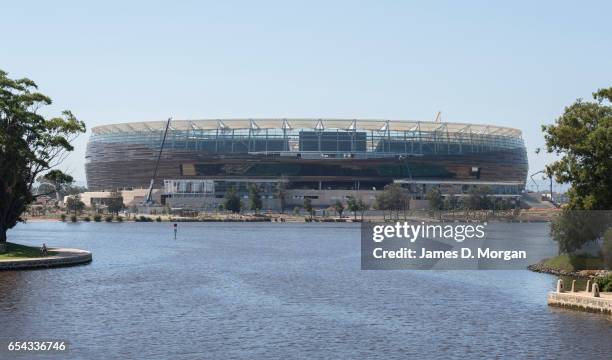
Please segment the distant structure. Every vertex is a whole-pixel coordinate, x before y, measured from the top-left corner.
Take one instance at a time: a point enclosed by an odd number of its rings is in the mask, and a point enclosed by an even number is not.
[[[160,146],[159,147],[159,152],[156,159],[154,170],[147,193],[147,195],[144,200],[143,205],[148,206],[152,205],[155,203],[153,199],[153,191],[155,180],[157,176],[157,173],[162,153],[165,143],[172,118],[170,117],[167,121]]]
[[[415,206],[426,203],[425,195],[434,186],[447,195],[461,196],[478,187],[487,186],[495,197],[518,197],[525,186],[528,168],[526,151],[520,130],[498,126],[441,122],[439,114],[434,122],[418,121],[307,119],[172,120],[160,158],[154,185],[157,203],[174,207],[200,209],[208,209],[218,206],[228,188],[234,187],[242,197],[247,197],[249,184],[260,186],[264,208],[279,208],[278,188],[282,188],[286,207],[301,206],[305,198],[310,198],[314,207],[324,207],[354,195],[371,204],[377,192],[392,183],[401,184],[412,196]],[[93,128],[87,147],[86,172],[88,187],[93,191],[124,189],[131,192],[147,188],[155,168],[167,121],[148,122],[113,124]]]

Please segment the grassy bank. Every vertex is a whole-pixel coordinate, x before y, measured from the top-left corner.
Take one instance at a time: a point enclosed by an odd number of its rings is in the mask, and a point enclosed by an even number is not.
[[[530,265],[527,269],[537,272],[546,273],[559,276],[567,276],[577,278],[591,278],[605,276],[611,272],[609,270],[605,270],[606,266],[603,259],[600,257],[585,254],[575,255],[562,254],[555,257],[543,260],[536,264]]]
[[[588,255],[573,255],[563,254],[543,261],[543,265],[550,268],[570,272],[585,270],[593,270],[606,269],[602,258]]]
[[[7,242],[7,252],[0,254],[0,260],[9,260],[23,258],[35,258],[42,257],[39,247],[32,247],[18,244]],[[53,256],[56,252],[49,251],[48,254]]]

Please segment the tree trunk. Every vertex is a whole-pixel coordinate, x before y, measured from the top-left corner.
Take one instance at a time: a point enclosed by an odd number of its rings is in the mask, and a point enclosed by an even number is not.
[[[2,228],[1,230],[0,228],[0,253],[5,253],[7,249],[6,246],[6,242],[7,238],[6,233],[6,229]]]

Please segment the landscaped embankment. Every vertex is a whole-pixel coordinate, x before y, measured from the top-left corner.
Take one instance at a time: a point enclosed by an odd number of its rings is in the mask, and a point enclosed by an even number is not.
[[[91,252],[79,249],[65,248],[49,248],[47,256],[42,256],[38,253],[29,253],[23,256],[12,256],[16,253],[10,253],[0,257],[0,270],[17,270],[30,269],[45,268],[69,266],[85,264],[92,261],[92,256]],[[9,244],[9,250],[11,246],[17,244]],[[36,248],[26,247],[30,249]]]

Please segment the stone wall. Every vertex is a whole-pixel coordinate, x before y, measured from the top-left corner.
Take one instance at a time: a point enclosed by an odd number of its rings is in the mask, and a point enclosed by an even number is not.
[[[548,305],[575,309],[580,310],[610,314],[612,314],[612,299],[608,298],[585,295],[579,295],[574,293],[554,292],[548,293]]]

